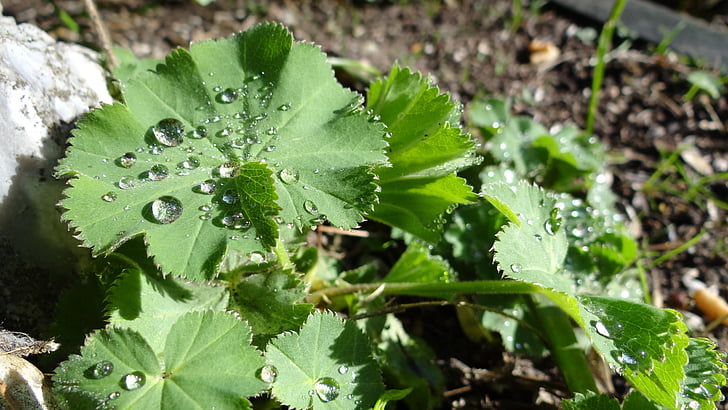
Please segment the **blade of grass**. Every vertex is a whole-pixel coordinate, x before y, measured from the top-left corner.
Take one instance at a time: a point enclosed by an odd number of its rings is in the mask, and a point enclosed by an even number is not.
[[[610,45],[617,22],[626,4],[626,0],[616,0],[611,11],[609,18],[604,25],[598,41],[597,54],[597,63],[594,69],[594,73],[585,131],[585,135],[589,136],[593,134],[594,123],[595,119],[598,101],[598,97],[602,84],[606,65],[605,60],[605,56]]]
[[[652,264],[652,266],[658,265],[670,259],[686,250],[697,243],[700,239],[708,231],[702,230],[692,238],[686,242],[656,259]]]

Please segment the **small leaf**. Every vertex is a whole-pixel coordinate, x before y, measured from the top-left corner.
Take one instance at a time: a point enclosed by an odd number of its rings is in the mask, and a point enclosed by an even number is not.
[[[602,393],[589,392],[589,393],[585,395],[578,392],[573,399],[568,399],[563,401],[562,404],[564,410],[620,410],[621,406],[617,400],[609,397],[609,395]]]
[[[344,229],[356,226],[378,198],[372,166],[386,164],[384,126],[363,113],[360,96],[339,85],[322,51],[308,43],[294,43],[291,34],[281,25],[266,22],[227,39],[192,44],[190,51],[177,49],[152,71],[140,73],[123,84],[125,105],[116,104],[97,109],[78,124],[66,155],[57,168],[57,176],[73,177],[62,204],[67,210],[63,216],[79,232],[78,237],[97,255],[109,253],[132,237],[144,235],[151,255],[164,272],[197,280],[213,278],[228,250],[245,254],[266,253],[278,238],[278,223],[294,226],[301,230],[325,220]]]
[[[685,324],[678,312],[667,309],[659,309],[648,305],[595,296],[578,296],[579,308],[586,332],[592,341],[595,348],[609,365],[620,373],[648,398],[669,408],[677,408],[682,396],[681,382],[685,376],[683,368],[688,362],[688,355],[685,350],[689,343]]]
[[[512,223],[507,226],[498,235],[494,247],[498,264],[505,274],[513,278],[539,284],[552,289],[574,295],[575,287],[573,279],[563,268],[568,245],[565,232],[561,229],[562,219],[555,205],[556,201],[539,188],[524,181],[514,185],[499,183],[484,185],[483,190],[485,198],[510,218]]]
[[[54,377],[56,391],[75,408],[100,408],[113,407],[118,409],[141,408],[203,408],[211,403],[224,408],[247,408],[247,397],[261,392],[268,385],[255,376],[265,362],[258,351],[250,346],[250,331],[246,324],[228,314],[208,312],[195,312],[184,315],[171,327],[163,352],[155,353],[140,334],[129,329],[111,329],[99,331],[90,336],[80,355],[74,355],[60,365]]]
[[[294,278],[290,272],[280,271],[276,271],[269,273],[254,274],[244,278],[238,285],[234,293],[234,300],[241,317],[251,325],[254,335],[254,345],[263,346],[274,336],[288,330],[298,330],[313,309],[313,305],[300,303],[304,298],[306,293],[302,283]]]
[[[687,75],[687,81],[694,86],[695,86],[707,93],[710,97],[715,99],[719,98],[723,90],[723,86],[719,78],[715,75],[709,72],[703,71],[693,71]]]
[[[177,320],[188,312],[204,310],[223,311],[228,305],[228,292],[224,287],[182,282],[171,277],[162,278],[156,271],[143,271],[141,267],[137,269],[127,270],[111,289],[108,300],[109,325],[133,329],[142,335],[153,350],[158,351],[163,350],[165,341],[172,326]]]
[[[442,226],[442,214],[453,209],[456,205],[475,202],[477,198],[464,180],[456,176],[455,172],[480,161],[474,154],[475,143],[468,134],[463,134],[457,124],[460,114],[458,105],[450,101],[448,94],[442,94],[418,73],[411,73],[409,69],[401,69],[395,63],[386,79],[372,83],[368,95],[368,108],[386,124],[391,137],[389,141],[388,156],[391,167],[383,166],[376,169],[381,185],[380,201],[369,216],[374,219],[399,228],[429,242],[435,242],[439,239]]]
[[[272,394],[283,403],[295,409],[366,409],[371,408],[384,391],[378,367],[372,358],[368,339],[357,327],[355,323],[349,321],[343,322],[331,313],[313,313],[304,324],[298,333],[286,333],[272,340],[267,347],[266,357],[268,364],[276,367],[278,375],[276,381],[273,385]]]
[[[382,395],[379,400],[375,403],[374,410],[385,410],[387,404],[391,401],[396,401],[401,400],[406,397],[410,394],[412,390],[410,387],[406,389],[396,390],[386,390]]]
[[[691,338],[687,348],[687,352],[689,360],[684,369],[686,376],[682,383],[682,389],[684,393],[681,398],[681,407],[690,409],[699,408],[710,408],[714,406],[715,402],[724,400],[721,390],[726,384],[726,352],[716,350],[716,344],[711,340],[704,338]]]
[[[432,256],[426,246],[420,243],[412,242],[408,247],[383,280],[385,282],[436,282],[440,281],[447,282],[455,279],[452,271],[447,261],[438,256]]]

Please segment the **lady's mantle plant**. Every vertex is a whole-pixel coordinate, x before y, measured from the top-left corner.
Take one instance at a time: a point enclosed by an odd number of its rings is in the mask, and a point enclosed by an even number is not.
[[[420,76],[395,65],[388,77],[371,85],[365,112],[360,95],[340,86],[320,49],[308,43],[295,43],[284,26],[264,23],[228,39],[198,43],[173,53],[152,71],[138,74],[122,84],[124,104],[105,105],[80,122],[57,174],[69,178],[63,214],[83,242],[105,261],[97,274],[106,274],[108,327],[90,335],[79,353],[60,365],[53,379],[61,401],[71,408],[149,408],[249,408],[251,398],[265,393],[289,408],[369,408],[406,395],[409,390],[384,392],[382,368],[392,385],[430,392],[399,367],[402,344],[410,340],[392,315],[383,323],[367,322],[367,335],[352,321],[343,321],[331,313],[314,311],[311,303],[329,296],[378,289],[381,294],[416,294],[448,298],[460,292],[546,295],[581,327],[607,362],[619,368],[646,398],[671,408],[712,403],[726,378],[711,372],[725,368],[711,343],[687,337],[682,321],[673,313],[630,301],[598,296],[578,286],[585,264],[566,267],[571,247],[555,196],[531,184],[515,180],[509,168],[489,169],[482,194],[503,216],[494,248],[497,266],[513,280],[456,281],[445,261],[432,257],[429,250],[414,241],[382,283],[363,283],[356,273],[339,275],[358,285],[325,289],[310,295],[302,280],[306,256],[293,263],[288,255],[300,234],[323,221],[343,229],[353,228],[367,217],[394,226],[426,242],[438,242],[446,213],[459,204],[478,203],[478,197],[456,172],[477,162],[474,143],[458,126],[461,108]],[[594,384],[577,382],[585,367],[568,361],[584,353],[550,331],[546,338],[573,391],[586,394]],[[579,166],[546,135],[534,147],[552,168]],[[605,235],[600,267],[617,272],[629,258],[623,248],[613,246],[621,237]],[[510,141],[498,145],[519,153],[518,144]],[[577,340],[567,319],[564,333]],[[378,361],[372,355],[372,344],[377,343]]]

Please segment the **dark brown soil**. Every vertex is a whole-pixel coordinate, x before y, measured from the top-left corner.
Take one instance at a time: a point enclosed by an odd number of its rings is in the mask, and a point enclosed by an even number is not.
[[[331,55],[358,60],[386,72],[394,61],[431,75],[442,90],[466,104],[479,96],[509,97],[514,112],[529,115],[547,127],[558,124],[585,125],[596,43],[586,37],[601,25],[556,8],[542,7],[537,15],[525,13],[519,27],[513,29],[512,0],[377,1],[265,1],[219,0],[204,8],[190,1],[171,1],[152,4],[138,0],[98,0],[102,16],[115,44],[131,48],[137,56],[162,58],[170,49],[196,41],[227,36],[263,20],[278,20],[289,27],[297,39],[313,41]],[[728,171],[728,137],[724,122],[728,115],[728,102],[725,95],[715,100],[702,95],[687,103],[683,98],[690,86],[685,76],[694,69],[676,57],[653,54],[650,45],[634,41],[633,46],[610,54],[594,132],[609,147],[614,189],[645,254],[654,258],[679,246],[705,230],[699,241],[686,251],[657,266],[647,265],[654,304],[694,311],[680,277],[690,269],[697,269],[700,279],[728,296],[728,241],[727,221],[728,183],[725,178],[703,183],[705,191],[690,199],[687,194],[690,188],[671,165],[658,180],[666,183],[662,189],[643,189],[666,155],[687,144],[696,149],[682,156],[690,181]],[[456,326],[419,319],[431,316],[454,317],[448,309],[432,309],[410,316],[418,333],[432,344],[449,381],[442,408],[554,408],[564,391],[559,375],[548,362],[536,363],[473,347]],[[80,34],[65,28],[51,4],[43,0],[6,0],[4,14],[14,16],[18,21],[35,23],[59,39],[97,47],[98,42],[80,1],[56,1],[81,26]],[[538,65],[529,64],[528,43],[534,39],[551,42],[561,51],[558,60]],[[722,350],[728,349],[728,328],[718,327],[705,335],[717,340]],[[615,46],[626,40],[616,38]]]

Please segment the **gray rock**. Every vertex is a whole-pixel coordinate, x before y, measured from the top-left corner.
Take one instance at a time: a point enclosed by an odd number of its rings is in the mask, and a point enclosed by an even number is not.
[[[27,24],[17,25],[13,18],[0,16],[0,152],[0,235],[5,236],[14,247],[16,252],[38,266],[55,271],[71,270],[78,251],[78,243],[73,239],[60,219],[60,213],[56,205],[60,199],[64,183],[53,179],[53,168],[62,155],[74,121],[94,106],[112,101],[107,89],[104,71],[96,61],[98,57],[92,52],[79,46],[57,42],[37,27]]]

